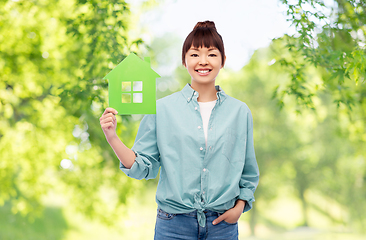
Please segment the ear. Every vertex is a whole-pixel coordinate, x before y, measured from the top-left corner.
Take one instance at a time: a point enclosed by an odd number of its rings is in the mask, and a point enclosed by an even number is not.
[[[226,55],[224,58],[224,62],[222,64],[221,68],[223,68],[225,64],[226,60]]]

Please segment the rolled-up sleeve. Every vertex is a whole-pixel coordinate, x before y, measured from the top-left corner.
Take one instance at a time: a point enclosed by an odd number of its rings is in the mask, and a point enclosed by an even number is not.
[[[254,193],[258,185],[259,179],[259,172],[258,165],[256,160],[254,148],[253,133],[253,121],[250,109],[247,116],[247,124],[248,122],[246,141],[246,145],[245,164],[243,169],[241,178],[239,184],[240,190],[240,194],[238,198],[247,201],[243,212],[249,211],[252,207],[252,203],[255,201],[254,197]]]
[[[134,145],[132,149],[135,153],[136,156],[135,161],[130,169],[126,168],[121,162],[120,165],[120,169],[128,176],[132,178],[139,179],[149,179],[156,178],[159,170],[160,164],[160,155],[159,150],[157,145],[156,130],[156,115],[145,115],[140,124],[139,128]]]

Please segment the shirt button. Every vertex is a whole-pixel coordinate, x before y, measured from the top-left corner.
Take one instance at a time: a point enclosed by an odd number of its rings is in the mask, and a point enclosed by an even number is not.
[[[194,92],[194,95],[197,95],[197,92]]]
[[[198,126],[198,129],[201,129],[201,126]]]
[[[190,99],[191,98],[187,98],[188,102]]]
[[[205,194],[205,191],[203,191],[203,194]]]
[[[203,149],[203,147],[200,147],[201,152]]]
[[[196,110],[199,108],[195,107],[195,111]]]
[[[211,150],[212,148],[210,145],[209,149]]]
[[[206,172],[206,168],[204,168],[203,171]]]

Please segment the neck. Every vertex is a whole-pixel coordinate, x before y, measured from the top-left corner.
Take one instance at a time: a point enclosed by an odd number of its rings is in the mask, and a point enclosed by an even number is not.
[[[193,82],[191,84],[192,89],[193,89],[199,93],[199,97],[198,97],[197,101],[202,102],[206,102],[213,101],[217,99],[217,94],[216,96],[217,91],[215,87],[215,82],[213,81],[212,83],[204,84],[200,84]]]

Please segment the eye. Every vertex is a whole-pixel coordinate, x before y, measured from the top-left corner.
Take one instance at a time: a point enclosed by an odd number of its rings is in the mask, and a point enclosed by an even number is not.
[[[210,57],[217,57],[217,55],[215,54],[209,54]]]
[[[191,57],[198,57],[198,54],[191,54]]]

